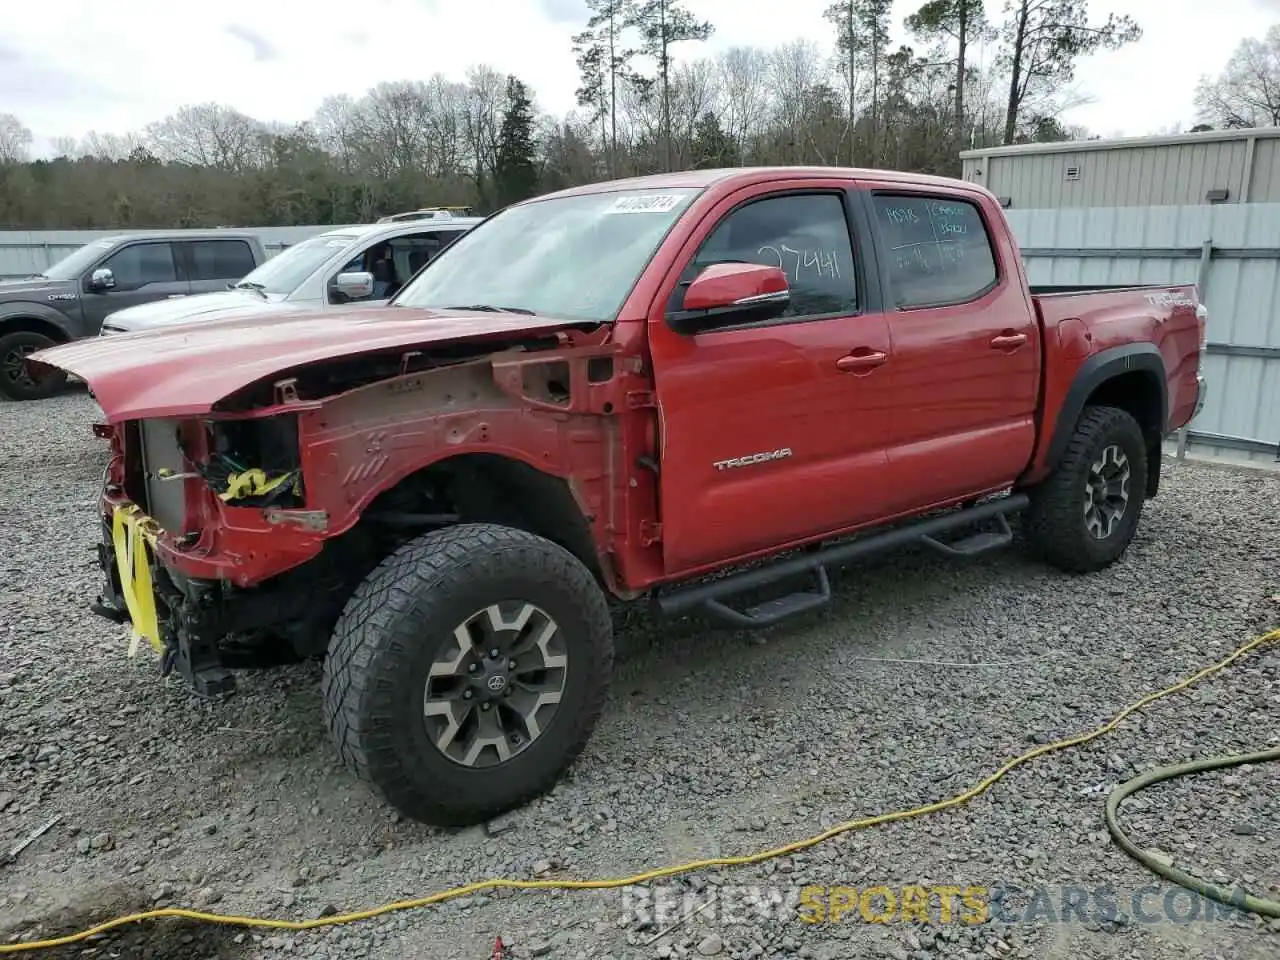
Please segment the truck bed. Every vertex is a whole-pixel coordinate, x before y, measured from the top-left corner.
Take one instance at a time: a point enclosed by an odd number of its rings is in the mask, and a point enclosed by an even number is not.
[[[1029,291],[1034,297],[1089,293],[1096,292],[1109,292],[1125,290],[1142,291],[1177,289],[1189,285],[1185,284],[1124,284],[1108,285],[1089,284],[1085,285],[1029,285]]]
[[[1199,309],[1195,283],[1097,286],[1073,285],[1033,286],[1029,288],[1041,324],[1045,375],[1042,400],[1044,409],[1057,410],[1067,401],[1067,395],[1085,364],[1096,363],[1095,357],[1115,348],[1136,344],[1158,351],[1169,384],[1163,423],[1182,423],[1191,418],[1199,396],[1197,379],[1204,320]]]

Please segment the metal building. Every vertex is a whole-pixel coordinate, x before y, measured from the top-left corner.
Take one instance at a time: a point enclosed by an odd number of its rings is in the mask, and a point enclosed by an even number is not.
[[[961,152],[963,177],[991,189],[1007,208],[1028,209],[1178,206],[1224,203],[1257,203],[1280,202],[1280,128],[1254,128],[1167,136],[1017,145]]]

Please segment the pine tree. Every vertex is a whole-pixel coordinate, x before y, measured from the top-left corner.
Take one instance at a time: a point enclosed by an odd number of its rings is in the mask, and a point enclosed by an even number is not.
[[[538,187],[534,105],[528,87],[513,74],[507,77],[506,104],[500,127],[495,182],[499,203],[504,206],[534,196]]]
[[[963,132],[965,124],[965,85],[970,67],[969,60],[970,47],[980,41],[996,39],[996,33],[986,21],[984,0],[928,0],[913,14],[906,18],[905,25],[910,32],[922,39],[948,45],[954,42],[955,79],[954,84],[953,119],[957,136]]]
[[[1007,19],[1001,28],[1005,46],[1000,61],[1010,78],[1003,143],[1013,144],[1025,108],[1034,98],[1050,98],[1073,81],[1076,61],[1081,57],[1103,50],[1114,50],[1141,38],[1142,30],[1130,16],[1111,13],[1100,26],[1089,23],[1088,0],[1006,0]]]
[[[625,34],[636,25],[637,0],[584,0],[591,16],[584,30],[572,39],[581,81],[576,93],[578,105],[589,110],[590,122],[600,124],[602,145],[606,151],[610,176],[617,176],[617,131],[618,97],[621,84],[641,81],[630,65],[639,50],[627,44]]]
[[[635,15],[635,21],[643,39],[643,52],[656,62],[662,107],[661,133],[664,147],[665,169],[670,171],[673,165],[670,84],[671,60],[671,46],[678,42],[707,40],[715,32],[711,22],[698,20],[694,15],[680,5],[680,0],[643,0]]]

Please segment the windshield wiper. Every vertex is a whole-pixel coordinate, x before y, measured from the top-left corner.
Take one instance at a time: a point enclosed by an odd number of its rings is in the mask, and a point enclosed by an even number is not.
[[[462,310],[482,312],[502,312],[536,316],[535,311],[525,308],[513,306],[497,306],[486,304],[472,304],[470,305],[457,305],[444,307],[445,310]]]
[[[261,295],[265,298],[265,286],[258,282],[242,280],[230,286],[233,289],[246,289],[251,290]]]

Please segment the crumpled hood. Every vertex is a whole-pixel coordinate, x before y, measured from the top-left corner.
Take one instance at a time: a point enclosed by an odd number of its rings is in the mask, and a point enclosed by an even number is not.
[[[247,290],[229,290],[156,301],[122,309],[108,316],[103,325],[104,330],[131,332],[171,326],[181,323],[205,322],[234,317],[288,312],[305,308],[283,303],[278,299],[264,299],[260,294]]]
[[[439,344],[537,334],[584,326],[583,322],[514,314],[385,307],[307,311],[272,319],[254,318],[114,335],[70,342],[32,354],[27,362],[61,369],[86,381],[109,421],[210,413],[218,402],[248,386],[318,362],[361,355],[429,347]]]

